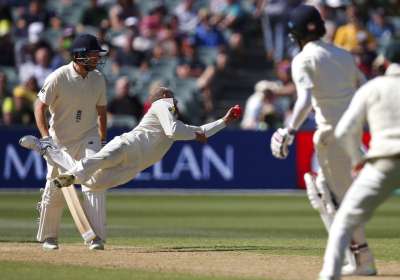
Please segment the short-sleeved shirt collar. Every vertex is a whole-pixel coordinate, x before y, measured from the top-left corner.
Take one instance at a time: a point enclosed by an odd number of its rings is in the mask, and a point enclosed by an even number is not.
[[[312,47],[318,46],[324,43],[322,40],[317,40],[315,41],[311,41],[306,43],[306,45],[304,45],[303,50],[305,50],[309,48],[314,48]]]
[[[83,77],[74,69],[73,64],[75,62],[71,61],[68,65],[71,76],[75,79],[83,79]]]

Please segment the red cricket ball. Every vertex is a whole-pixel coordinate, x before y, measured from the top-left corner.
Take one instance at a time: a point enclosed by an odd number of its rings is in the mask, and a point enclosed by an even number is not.
[[[242,109],[241,109],[240,105],[235,105],[233,108],[233,115],[236,117],[240,117],[242,113]]]

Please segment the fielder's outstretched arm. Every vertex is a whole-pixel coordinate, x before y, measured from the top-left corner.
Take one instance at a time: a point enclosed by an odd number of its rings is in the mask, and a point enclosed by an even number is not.
[[[218,120],[200,127],[185,124],[179,120],[176,120],[173,114],[174,107],[173,102],[169,107],[161,103],[153,104],[153,106],[157,106],[156,111],[157,116],[166,135],[170,138],[174,140],[192,140],[196,139],[196,133],[204,133],[206,137],[210,137],[221,130],[226,127],[226,122],[222,119]]]

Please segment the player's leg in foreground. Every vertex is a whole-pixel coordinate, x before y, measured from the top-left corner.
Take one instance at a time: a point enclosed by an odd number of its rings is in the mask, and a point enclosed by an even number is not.
[[[101,150],[95,154],[84,158],[76,162],[73,168],[55,178],[53,182],[58,188],[68,186],[71,182],[84,185],[91,189],[105,189],[110,187],[100,185],[94,177],[98,173],[108,169],[113,169],[118,166],[123,166],[130,165],[130,161],[134,161],[134,159],[128,161],[128,154],[130,154],[128,146],[118,137],[116,137],[105,146]],[[118,174],[108,174],[112,177],[118,177]],[[120,178],[114,178],[114,180],[120,181]]]
[[[45,158],[48,163],[58,168],[63,172],[74,168],[77,163],[77,161],[73,159],[70,155],[61,149],[51,141],[40,139],[31,135],[22,137],[19,141],[19,144],[23,147],[37,152]]]
[[[390,159],[378,159],[375,163],[366,165],[346,195],[341,208],[340,208],[332,226],[324,258],[324,264],[320,274],[320,279],[340,279],[340,268],[344,249],[350,242],[352,232],[358,225],[366,223],[371,217],[376,208],[391,195],[400,180],[400,175],[397,170],[400,168],[400,163],[398,160],[395,164],[389,163]],[[367,261],[360,268],[365,273],[362,275],[371,275],[377,271],[372,261],[369,266]]]
[[[351,164],[347,154],[342,149],[333,137],[332,131],[332,127],[323,127],[314,134],[314,139],[313,139],[317,152],[318,161],[328,189],[327,193],[331,193],[330,200],[338,202],[335,205],[340,205],[347,190],[353,181],[350,172],[351,168]],[[352,237],[352,243],[346,251],[345,258],[345,265],[342,269],[342,275],[366,275],[366,272],[361,268],[367,266],[374,266],[374,259],[366,241],[364,225],[360,224],[357,228],[354,229]],[[335,213],[330,215],[331,224],[335,215]],[[368,271],[369,274],[376,274],[376,272]],[[324,203],[329,203],[328,198]]]
[[[321,171],[317,175],[310,173],[305,173],[304,178],[306,186],[307,195],[310,201],[311,206],[320,213],[321,219],[328,233],[333,222],[336,212],[336,203],[334,202],[329,189],[327,185],[326,181]],[[353,253],[351,252],[350,248],[346,248],[345,253],[345,265],[342,269],[344,270],[350,268],[351,271],[354,271],[357,265],[356,260]]]

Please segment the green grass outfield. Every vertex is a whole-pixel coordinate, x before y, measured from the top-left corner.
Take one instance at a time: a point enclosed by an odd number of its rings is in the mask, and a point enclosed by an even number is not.
[[[110,192],[108,196],[108,239],[107,246],[128,246],[148,251],[169,252],[244,252],[271,255],[294,256],[322,256],[326,238],[326,234],[317,214],[309,205],[306,197],[302,195],[276,195],[260,193],[248,194],[213,194],[127,193]],[[235,279],[234,277],[218,276],[206,276],[181,273],[161,273],[125,268],[92,268],[83,266],[34,264],[9,261],[0,261],[0,279],[128,279]],[[26,243],[35,242],[37,212],[34,208],[39,197],[39,193],[11,193],[1,192],[0,197],[0,247],[11,242]],[[400,261],[400,224],[399,220],[400,208],[400,197],[396,196],[390,199],[380,208],[367,227],[369,242],[378,260],[386,261]],[[64,211],[59,245],[75,243],[79,246],[82,242],[67,211]],[[255,276],[245,279],[260,279]],[[46,270],[46,277],[42,278]]]

